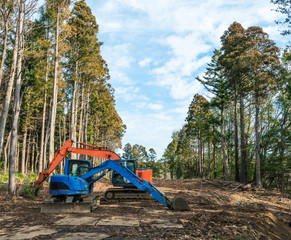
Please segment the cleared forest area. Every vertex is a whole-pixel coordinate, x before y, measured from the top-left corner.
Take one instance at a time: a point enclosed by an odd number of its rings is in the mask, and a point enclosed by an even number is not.
[[[49,239],[96,239],[226,239],[288,239],[291,233],[291,195],[274,190],[258,189],[251,185],[243,185],[239,183],[220,180],[168,180],[154,179],[154,184],[169,197],[181,196],[187,199],[191,209],[190,211],[180,212],[170,210],[154,200],[140,201],[107,202],[103,200],[98,208],[90,214],[40,214],[40,206],[43,197],[43,193],[35,200],[26,200],[20,197],[11,198],[2,190],[0,196],[0,222],[2,227],[0,233],[0,239]],[[106,179],[95,185],[95,191],[100,192],[100,197],[110,185]]]

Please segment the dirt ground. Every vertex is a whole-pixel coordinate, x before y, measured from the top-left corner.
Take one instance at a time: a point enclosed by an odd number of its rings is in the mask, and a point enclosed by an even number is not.
[[[291,196],[274,190],[259,190],[249,184],[245,186],[238,183],[219,180],[166,180],[154,179],[154,185],[169,198],[180,196],[185,198],[189,204],[191,210],[186,212],[179,212],[170,210],[155,200],[112,202],[101,201],[101,205],[94,211],[88,214],[40,214],[40,206],[43,196],[39,196],[37,200],[29,200],[19,197],[12,199],[4,192],[0,192],[0,239],[135,239],[285,239],[290,239],[291,233]],[[111,186],[106,179],[96,184],[94,190],[100,193],[101,197],[105,190]]]

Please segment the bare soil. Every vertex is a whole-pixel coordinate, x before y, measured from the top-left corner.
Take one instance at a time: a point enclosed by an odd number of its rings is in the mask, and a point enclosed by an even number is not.
[[[285,239],[290,239],[291,233],[291,195],[274,190],[257,189],[251,185],[242,185],[238,183],[219,180],[168,180],[154,179],[154,185],[168,197],[173,198],[179,196],[185,198],[189,204],[191,210],[184,212],[172,211],[155,200],[111,202],[101,201],[101,205],[93,212],[89,214],[40,214],[40,206],[44,192],[35,200],[28,200],[21,197],[10,198],[5,191],[0,191],[0,239]],[[102,195],[107,188],[111,187],[108,180],[105,179],[96,183],[94,190]],[[69,221],[66,225],[66,219],[79,219],[79,221]],[[36,231],[30,236],[29,231]]]

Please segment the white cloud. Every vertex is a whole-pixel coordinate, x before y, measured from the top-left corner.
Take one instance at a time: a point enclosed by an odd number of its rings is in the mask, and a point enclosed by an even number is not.
[[[140,63],[138,63],[140,67],[144,67],[149,66],[152,61],[152,59],[150,58],[145,58],[142,60],[138,62]]]
[[[159,110],[163,109],[163,105],[161,104],[156,104],[150,103],[149,105],[148,103],[148,108],[152,110]]]

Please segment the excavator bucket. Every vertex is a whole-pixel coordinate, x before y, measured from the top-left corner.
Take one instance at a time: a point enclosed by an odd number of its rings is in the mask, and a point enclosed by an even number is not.
[[[176,211],[189,211],[190,209],[190,208],[187,202],[184,198],[180,197],[176,197],[176,199],[175,197],[171,203],[171,208]]]

